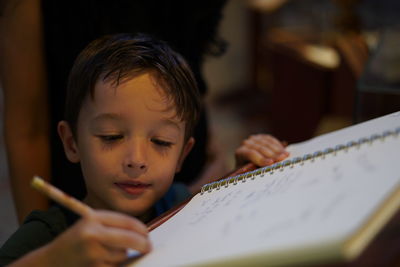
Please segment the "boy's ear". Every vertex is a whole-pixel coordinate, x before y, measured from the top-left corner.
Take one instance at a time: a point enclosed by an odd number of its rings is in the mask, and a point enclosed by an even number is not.
[[[60,121],[58,124],[58,133],[61,140],[63,144],[65,154],[69,161],[76,163],[80,161],[79,152],[77,145],[68,122],[64,121]]]
[[[193,147],[195,143],[195,139],[192,137],[189,138],[189,139],[184,146],[184,147],[181,154],[176,167],[176,173],[180,171],[182,167],[182,165],[186,157],[189,153]]]

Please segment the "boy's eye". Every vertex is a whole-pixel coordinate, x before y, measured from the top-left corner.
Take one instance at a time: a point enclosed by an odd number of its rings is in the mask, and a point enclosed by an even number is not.
[[[155,144],[159,146],[168,147],[170,147],[174,144],[171,142],[158,139],[151,139],[151,141]]]
[[[117,141],[123,138],[123,135],[119,135],[119,134],[117,135],[98,135],[97,137],[101,139],[102,141],[110,143],[113,142]]]

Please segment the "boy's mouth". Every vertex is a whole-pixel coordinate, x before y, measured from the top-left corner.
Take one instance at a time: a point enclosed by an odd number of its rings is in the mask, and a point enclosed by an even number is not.
[[[127,194],[136,196],[142,194],[152,185],[139,182],[117,182],[119,183],[115,183],[115,185]]]

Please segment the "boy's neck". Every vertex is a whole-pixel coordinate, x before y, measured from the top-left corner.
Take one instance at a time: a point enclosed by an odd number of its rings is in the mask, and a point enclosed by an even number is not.
[[[145,223],[145,224],[149,222],[153,219],[154,219],[154,217],[156,213],[154,208],[153,207],[147,211],[143,214],[139,216],[137,216],[135,217],[141,221],[141,222]]]
[[[133,216],[135,217],[139,220],[144,223],[148,223],[149,222],[155,217],[156,213],[154,206],[147,211],[141,215],[137,216]],[[92,206],[89,200],[88,202],[87,195],[83,200],[83,202],[93,208],[97,208],[95,207],[93,207],[93,204]]]

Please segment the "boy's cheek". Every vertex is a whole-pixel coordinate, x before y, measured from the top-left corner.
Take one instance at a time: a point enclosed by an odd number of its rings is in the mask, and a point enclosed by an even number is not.
[[[165,195],[172,185],[174,178],[174,172],[170,172],[167,176],[165,173],[157,179],[156,178],[153,184],[154,193],[156,196],[157,200],[161,198]]]
[[[156,192],[163,195],[164,194],[168,191],[172,184],[174,179],[174,173],[167,176],[157,179],[154,184],[157,188]]]

